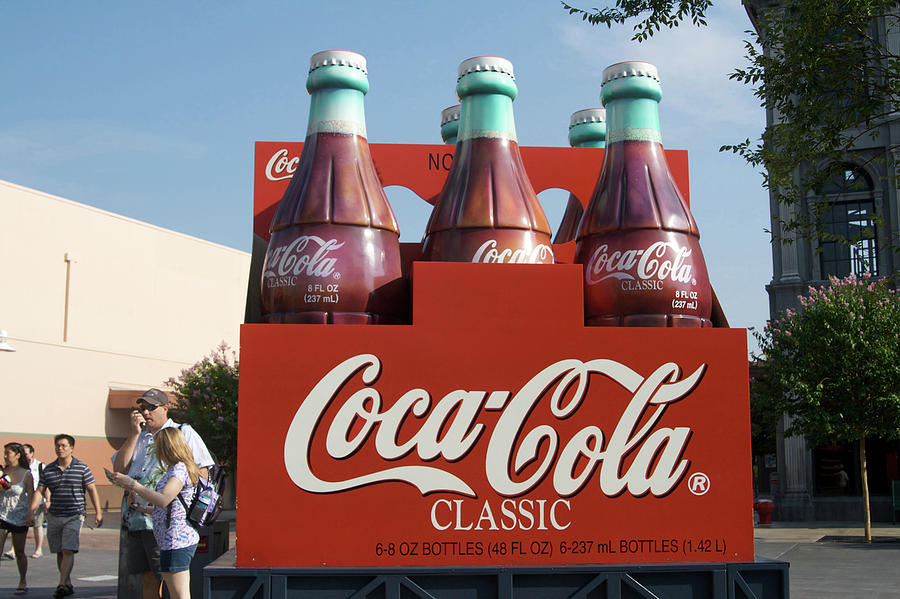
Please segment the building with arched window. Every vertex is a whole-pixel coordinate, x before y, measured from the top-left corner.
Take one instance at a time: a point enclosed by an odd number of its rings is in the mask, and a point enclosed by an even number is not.
[[[866,272],[879,276],[900,277],[900,207],[896,167],[900,162],[900,115],[889,110],[887,116],[875,124],[876,135],[858,135],[852,159],[815,165],[829,175],[826,181],[806,196],[800,205],[780,203],[770,195],[773,271],[772,281],[766,286],[770,303],[770,317],[774,319],[788,309],[801,310],[799,297],[813,287],[827,283],[829,276],[843,277]],[[810,447],[803,437],[785,437],[783,420],[778,428],[775,453],[759,460],[758,489],[775,497],[777,518],[784,520],[856,520],[863,511],[859,477],[859,451],[856,443],[823,447]],[[891,481],[900,479],[900,442],[872,439],[866,448],[873,520],[890,520]],[[900,19],[899,15],[878,17],[872,21],[870,35],[893,56],[900,56]],[[748,14],[756,27],[758,15],[779,4],[778,0],[752,0],[746,3]],[[798,220],[806,217],[819,224],[814,233],[799,235],[781,224]],[[779,115],[771,109],[767,111],[767,124],[778,123]],[[806,174],[802,168],[796,174],[798,182]]]

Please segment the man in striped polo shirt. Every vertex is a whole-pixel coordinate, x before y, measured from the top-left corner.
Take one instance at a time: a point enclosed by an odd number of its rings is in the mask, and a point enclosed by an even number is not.
[[[33,525],[34,514],[46,489],[50,492],[50,505],[47,515],[48,528],[47,537],[50,551],[56,554],[59,573],[59,583],[53,595],[57,599],[74,594],[70,576],[74,563],[74,556],[78,551],[81,526],[86,514],[85,491],[89,492],[96,515],[95,526],[100,527],[103,521],[100,506],[99,496],[91,470],[86,464],[73,456],[75,438],[66,434],[59,434],[54,439],[57,460],[46,465],[41,475],[37,493],[33,494],[28,516],[28,526]]]

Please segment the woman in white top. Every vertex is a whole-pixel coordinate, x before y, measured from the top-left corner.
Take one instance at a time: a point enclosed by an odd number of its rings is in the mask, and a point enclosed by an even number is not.
[[[12,542],[19,574],[19,584],[14,594],[21,595],[27,592],[26,576],[28,563],[25,553],[25,544],[28,528],[26,524],[28,510],[34,486],[32,476],[23,446],[18,443],[7,443],[4,447],[4,466],[0,474],[0,548],[4,544],[8,533],[12,533]]]

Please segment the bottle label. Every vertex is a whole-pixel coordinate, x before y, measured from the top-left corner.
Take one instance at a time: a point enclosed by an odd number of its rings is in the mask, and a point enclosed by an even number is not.
[[[471,261],[475,263],[524,263],[535,264],[554,263],[553,249],[547,244],[540,244],[531,248],[521,247],[513,249],[498,246],[497,239],[491,239],[483,243],[476,251]]]
[[[705,262],[696,237],[671,231],[649,230],[634,230],[614,234],[598,235],[581,241],[574,261],[584,263],[585,307],[587,318],[611,316],[646,315],[678,315],[707,319],[711,309],[711,299]]]
[[[261,279],[261,298],[264,314],[282,314],[306,312],[331,313],[344,312],[392,315],[402,312],[405,300],[400,294],[405,292],[403,286],[396,283],[402,278],[398,238],[396,232],[366,227],[320,223],[291,226],[274,233],[269,243]]]
[[[314,235],[303,235],[295,238],[288,244],[271,248],[268,254],[263,279],[267,288],[296,285],[296,276],[324,278],[334,276],[337,258],[333,253],[344,246],[344,242],[340,242],[336,239],[327,239]]]
[[[590,286],[611,278],[622,280],[622,290],[651,289],[662,290],[664,281],[669,280],[676,283],[693,283],[692,248],[669,241],[657,241],[642,249],[630,249],[610,251],[607,244],[600,244],[589,259],[586,270],[586,281]]]

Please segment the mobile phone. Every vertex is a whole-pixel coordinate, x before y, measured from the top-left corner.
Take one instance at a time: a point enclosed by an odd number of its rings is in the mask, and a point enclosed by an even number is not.
[[[114,473],[106,468],[104,466],[104,471],[107,479],[111,482],[115,484],[115,480]]]

